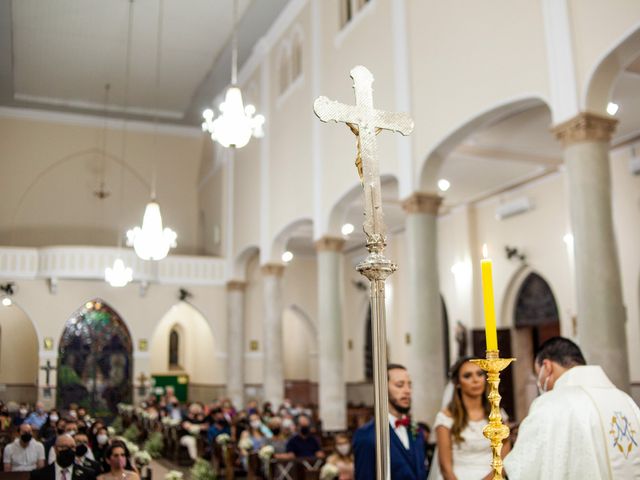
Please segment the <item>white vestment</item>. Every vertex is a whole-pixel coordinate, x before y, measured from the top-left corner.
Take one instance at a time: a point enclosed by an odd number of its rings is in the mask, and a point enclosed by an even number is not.
[[[504,460],[505,470],[511,480],[575,480],[640,479],[640,410],[629,396],[616,388],[599,366],[579,366],[567,370],[555,383],[553,389],[537,398],[532,404],[528,415],[521,424],[516,442],[512,451]]]

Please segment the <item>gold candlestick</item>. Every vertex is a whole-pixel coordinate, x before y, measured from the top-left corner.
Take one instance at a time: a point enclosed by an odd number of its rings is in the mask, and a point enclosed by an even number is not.
[[[501,456],[503,441],[509,437],[510,430],[508,426],[503,424],[500,406],[501,397],[499,393],[500,373],[516,359],[510,358],[506,359],[500,358],[498,350],[486,351],[486,359],[473,359],[472,362],[488,373],[488,382],[490,386],[490,390],[488,396],[491,406],[488,425],[483,430],[484,436],[490,440],[492,451],[492,466],[494,473],[493,480],[503,480],[502,472],[503,468],[503,464]]]

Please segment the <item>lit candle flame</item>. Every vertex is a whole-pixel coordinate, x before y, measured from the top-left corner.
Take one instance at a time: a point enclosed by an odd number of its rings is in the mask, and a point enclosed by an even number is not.
[[[486,243],[484,244],[483,245],[482,250],[483,258],[486,259],[488,258],[488,248]]]

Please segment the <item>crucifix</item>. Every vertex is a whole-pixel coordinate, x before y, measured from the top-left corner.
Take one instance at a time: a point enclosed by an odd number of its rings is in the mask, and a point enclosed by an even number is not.
[[[46,372],[46,377],[45,382],[46,384],[43,390],[43,395],[46,399],[51,397],[50,374],[51,371],[56,369],[57,368],[52,365],[51,366],[50,360],[47,360],[47,362],[45,366],[39,368],[42,370]]]
[[[373,76],[369,70],[362,66],[356,66],[350,71],[357,105],[347,105],[321,96],[314,101],[314,112],[324,122],[332,121],[346,123],[357,138],[358,155],[356,162],[363,189],[365,218],[363,228],[367,240],[366,247],[370,255],[355,268],[370,281],[370,296],[373,332],[375,429],[376,437],[376,480],[390,479],[389,437],[386,333],[385,306],[385,279],[397,269],[396,265],[384,256],[384,249],[386,245],[386,229],[383,218],[380,181],[376,135],[382,130],[389,130],[409,135],[413,129],[413,122],[408,114],[382,111],[374,108],[372,93]]]
[[[44,371],[45,371],[46,375],[45,383],[48,388],[50,385],[50,372],[57,369],[52,364],[51,366],[50,360],[47,360],[46,365],[39,368]]]
[[[149,377],[148,377],[142,372],[137,378],[139,384],[138,387],[138,395],[143,396],[145,396],[147,392],[146,385],[147,380],[149,380]]]

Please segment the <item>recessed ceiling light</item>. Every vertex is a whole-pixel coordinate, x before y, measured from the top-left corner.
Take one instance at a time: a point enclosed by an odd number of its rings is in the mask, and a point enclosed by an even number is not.
[[[282,261],[286,263],[290,262],[293,258],[293,253],[289,251],[285,251],[282,255]]]
[[[12,301],[10,297],[4,297],[2,300],[2,305],[6,307],[8,307],[12,305]]]
[[[609,102],[607,106],[607,113],[612,116],[616,114],[619,109],[619,105],[613,102]]]
[[[451,185],[449,181],[445,179],[440,179],[437,184],[440,191],[445,192],[449,189]]]
[[[351,234],[354,230],[354,225],[350,223],[346,223],[342,226],[341,231],[344,236]]]

